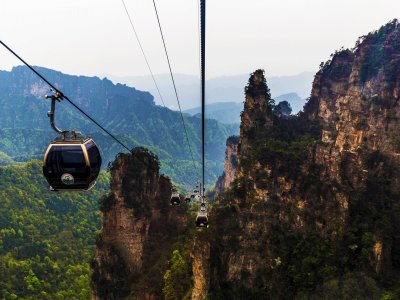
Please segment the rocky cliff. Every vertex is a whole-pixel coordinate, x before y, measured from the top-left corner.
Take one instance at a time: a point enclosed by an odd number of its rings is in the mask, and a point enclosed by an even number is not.
[[[354,50],[341,50],[335,53],[329,61],[322,65],[315,77],[309,101],[300,115],[287,118],[274,114],[274,105],[262,69],[253,73],[245,90],[246,98],[242,116],[237,158],[238,164],[235,180],[213,209],[210,243],[210,282],[209,297],[219,299],[340,299],[344,298],[373,299],[385,296],[394,299],[399,291],[400,259],[400,139],[398,135],[400,128],[400,26],[396,20],[359,39]]]
[[[355,49],[336,51],[328,62],[322,64],[314,80],[310,97],[302,113],[296,116],[285,116],[278,113],[270,93],[263,70],[257,70],[251,76],[247,85],[239,139],[228,139],[224,174],[216,184],[220,194],[210,213],[210,228],[197,231],[187,229],[188,217],[184,207],[170,209],[169,200],[171,185],[169,180],[158,174],[158,161],[150,154],[141,150],[119,156],[111,167],[111,193],[101,201],[103,227],[98,239],[93,269],[93,299],[104,299],[226,299],[398,299],[400,294],[400,139],[397,134],[400,129],[400,25],[394,21],[358,40]]]
[[[232,136],[227,139],[226,146],[226,150],[224,166],[224,173],[218,179],[216,185],[216,190],[220,193],[229,188],[234,179],[236,175],[237,165],[238,138],[237,136]]]
[[[188,220],[185,206],[171,207],[169,201],[171,194],[171,183],[169,179],[159,175],[159,163],[153,155],[142,149],[136,149],[130,154],[120,154],[110,167],[111,177],[111,191],[109,195],[101,200],[102,220],[102,230],[97,239],[95,258],[92,265],[93,271],[93,299],[162,299],[163,275],[168,266],[168,260],[172,246],[186,229]]]
[[[191,295],[191,300],[201,300],[206,299],[210,286],[210,242],[206,233],[199,231],[193,239],[191,252],[192,264],[193,281]]]

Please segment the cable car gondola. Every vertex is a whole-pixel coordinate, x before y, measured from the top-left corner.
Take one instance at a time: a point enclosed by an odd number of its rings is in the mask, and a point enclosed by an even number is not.
[[[170,204],[175,206],[180,205],[180,194],[177,192],[172,192],[172,194],[170,200]]]
[[[65,132],[57,138],[48,146],[44,159],[43,173],[49,183],[52,190],[89,190],[95,185],[101,166],[101,157],[98,147],[92,139],[75,132]]]
[[[201,228],[203,227],[208,228],[208,216],[207,212],[205,212],[199,211],[196,217],[196,226]]]
[[[197,194],[198,194],[198,191],[197,190],[193,190],[191,194],[190,193],[190,197],[193,201],[195,199]]]
[[[208,215],[206,205],[206,203],[202,201],[199,208],[196,218],[196,226],[199,227],[204,227],[208,228]]]
[[[54,96],[45,96],[52,99],[51,110],[48,114],[50,118],[51,126],[60,135],[50,143],[44,156],[43,173],[45,177],[50,185],[51,190],[59,191],[68,190],[90,190],[95,184],[100,171],[102,162],[99,150],[92,138],[83,136],[80,132],[74,131],[63,131],[56,127],[54,122],[55,106],[55,101],[60,100],[62,96],[57,92]]]
[[[190,203],[191,199],[191,195],[186,195],[185,200],[186,203]]]

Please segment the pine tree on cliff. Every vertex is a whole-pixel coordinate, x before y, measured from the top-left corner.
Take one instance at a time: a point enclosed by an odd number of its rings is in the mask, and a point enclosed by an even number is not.
[[[266,103],[268,108],[269,107],[271,111],[275,104],[273,99],[271,97],[270,90],[267,84],[265,76],[265,72],[263,69],[259,69],[252,73],[250,77],[247,85],[245,88],[245,95],[247,99],[247,97],[258,98],[264,98]]]
[[[165,272],[164,277],[164,284],[163,293],[166,300],[177,300],[184,299],[185,293],[190,288],[191,280],[188,274],[189,269],[187,263],[178,250],[174,250],[171,261],[171,265],[170,269]]]
[[[240,137],[239,146],[239,152],[242,157],[243,158],[248,156],[251,145],[250,141],[260,141],[265,138],[265,134],[272,125],[273,123],[273,110],[275,106],[274,100],[271,97],[270,90],[267,84],[265,76],[265,71],[261,69],[257,69],[250,77],[247,85],[245,88],[245,97],[244,109],[241,115]]]
[[[277,116],[282,117],[282,116],[286,117],[290,115],[292,111],[292,110],[291,106],[289,102],[285,100],[278,103],[274,108],[274,112]]]

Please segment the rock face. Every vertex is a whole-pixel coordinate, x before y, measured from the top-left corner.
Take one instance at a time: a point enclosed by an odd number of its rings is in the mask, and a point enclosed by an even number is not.
[[[187,215],[183,207],[170,208],[171,184],[169,179],[159,175],[159,165],[157,159],[149,153],[142,149],[135,149],[132,154],[120,154],[116,159],[111,167],[111,193],[101,201],[102,219],[102,229],[97,241],[95,257],[93,264],[93,299],[159,299],[163,282],[162,273],[155,276],[154,280],[158,280],[158,286],[137,286],[142,276],[154,262],[163,249],[168,249],[176,239],[185,229],[187,225]]]
[[[201,300],[205,299],[208,293],[210,286],[210,244],[206,236],[199,234],[194,238],[191,254],[192,260],[193,286],[191,296],[191,300]]]
[[[245,107],[242,116],[237,158],[238,164],[235,181],[213,209],[210,260],[210,295],[227,299],[275,299],[312,298],[337,299],[348,297],[366,299],[378,297],[385,291],[393,289],[400,280],[400,140],[398,133],[400,129],[400,26],[396,20],[359,40],[354,50],[342,50],[335,53],[330,61],[322,65],[314,80],[310,99],[299,116],[283,118],[273,113],[274,106],[262,69],[251,75],[246,91]],[[225,187],[225,180],[219,184]]]
[[[226,146],[226,153],[224,167],[224,171],[223,175],[219,177],[216,184],[216,188],[219,193],[229,188],[234,179],[236,175],[237,165],[238,138],[237,136],[232,136],[227,139]]]

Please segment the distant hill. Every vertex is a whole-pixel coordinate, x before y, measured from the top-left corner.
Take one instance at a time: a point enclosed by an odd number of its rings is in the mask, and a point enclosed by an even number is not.
[[[241,74],[230,76],[222,76],[210,79],[206,81],[206,88],[207,104],[219,102],[243,102],[244,96],[244,90],[250,74]],[[272,97],[276,97],[283,94],[294,93],[298,94],[301,99],[306,99],[310,93],[314,72],[303,72],[298,74],[290,76],[277,76],[267,77],[267,81],[272,93]],[[183,110],[200,107],[200,93],[199,78],[192,75],[176,74],[175,79]],[[161,104],[160,100],[151,77],[149,76],[129,76],[123,77],[108,75],[103,75],[116,83],[124,83],[129,86],[133,86],[139,89],[149,91],[155,98],[156,104]],[[170,77],[166,74],[154,75],[159,86],[167,107],[177,110],[177,106],[173,89]]]
[[[287,93],[289,94],[284,94],[274,98],[276,104],[283,101],[286,101],[290,103],[292,110],[292,114],[296,114],[301,110],[302,110],[306,102],[306,99],[302,98],[296,93]]]
[[[240,114],[243,110],[243,103],[233,102],[217,102],[206,105],[206,114],[207,118],[214,119],[222,123],[229,124],[237,124],[237,127],[240,122]],[[274,98],[276,104],[282,101],[286,101],[289,102],[292,108],[292,114],[298,113],[303,107],[306,101],[306,100],[301,98],[297,93],[287,93]],[[201,107],[197,107],[183,111],[191,116],[195,116],[201,112]]]
[[[146,146],[158,155],[161,160],[163,172],[171,176],[173,180],[179,183],[193,183],[196,177],[182,126],[181,119],[178,113],[155,104],[151,94],[120,84],[113,84],[110,80],[93,77],[67,75],[57,71],[38,67],[41,72],[76,103],[129,146]],[[25,67],[14,67],[11,72],[0,71],[0,150],[15,161],[26,161],[32,158],[42,158],[48,143],[57,135],[50,128],[47,112],[51,103],[43,98],[49,91],[49,87]],[[63,101],[57,106],[56,122],[61,129],[76,129],[95,138],[101,149],[105,168],[109,161],[114,159],[117,153],[124,150],[95,125],[86,119],[67,102]],[[206,126],[207,145],[206,150],[208,179],[212,182],[222,172],[226,138],[231,135],[237,133],[237,127],[220,123],[214,120],[208,120]],[[199,118],[186,116],[185,120],[195,159],[199,165],[201,148],[201,126]]]
[[[13,164],[14,162],[14,160],[6,154],[4,152],[0,151],[0,166],[4,166],[6,165]]]
[[[215,119],[222,123],[229,124],[240,124],[240,113],[243,109],[243,103],[229,102],[219,102],[206,105],[206,112],[207,118]],[[190,109],[184,111],[184,112],[193,116],[201,113],[201,107],[198,107]]]

